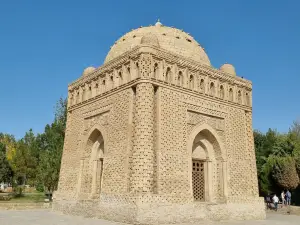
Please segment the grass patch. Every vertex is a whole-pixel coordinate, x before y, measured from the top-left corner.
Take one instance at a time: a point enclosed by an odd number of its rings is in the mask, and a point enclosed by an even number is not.
[[[35,192],[33,193],[24,193],[22,194],[24,195],[16,197],[15,195],[10,201],[7,202],[14,203],[34,203],[43,202],[45,198],[45,194],[40,192]]]

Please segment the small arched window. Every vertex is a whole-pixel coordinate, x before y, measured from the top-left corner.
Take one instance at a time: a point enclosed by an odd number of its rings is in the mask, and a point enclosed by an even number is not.
[[[96,96],[98,94],[99,90],[98,88],[99,88],[98,82],[95,82],[93,90],[95,91],[92,91],[92,97]]]
[[[85,101],[86,99],[86,89],[84,86],[82,89],[82,101]]]
[[[106,89],[106,82],[104,78],[102,81],[101,88],[101,90],[99,91],[104,92]]]
[[[205,87],[204,80],[205,79],[201,79],[200,82],[200,91],[203,92],[204,92]]]
[[[114,86],[114,77],[112,76],[110,76],[110,85],[112,89]]]
[[[240,90],[239,89],[237,99],[239,104],[242,104],[242,95]]]
[[[215,86],[213,82],[211,82],[210,85],[210,94],[211,96],[215,96]]]
[[[232,101],[233,101],[233,91],[231,87],[229,90],[229,100]]]
[[[194,76],[192,75],[190,75],[189,82],[189,87],[190,89],[194,89]]]
[[[158,69],[158,65],[156,62],[154,65],[154,78],[158,78],[159,76],[158,71],[159,73]]]
[[[137,61],[135,64],[135,72],[136,72],[135,76],[140,77],[139,64]]]
[[[182,71],[179,71],[178,75],[177,84],[177,85],[182,86],[183,86],[183,75]]]
[[[224,89],[223,85],[220,85],[220,90],[219,94],[221,99],[224,99],[225,96]]]
[[[119,81],[119,85],[123,84],[123,78],[122,73],[120,70],[118,74]]]
[[[245,97],[246,97],[245,101],[246,99],[246,105],[250,106],[251,105],[250,102],[250,97],[249,93],[246,93]]]
[[[79,101],[80,96],[79,91],[77,91],[76,96],[76,103],[80,102]]]
[[[171,73],[171,69],[169,66],[166,71],[165,80],[167,82],[171,81],[172,80],[171,76],[172,74]]]
[[[129,81],[131,81],[131,71],[129,65],[127,68],[127,78],[125,78]]]
[[[92,87],[90,84],[88,87],[87,99],[91,98],[92,96]]]
[[[73,93],[70,93],[70,101],[69,99],[70,103],[69,101],[69,106],[72,106],[74,103],[74,97]]]

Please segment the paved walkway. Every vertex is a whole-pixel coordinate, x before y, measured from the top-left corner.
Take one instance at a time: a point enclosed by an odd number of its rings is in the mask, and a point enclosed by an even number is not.
[[[110,222],[105,220],[85,218],[81,217],[64,215],[53,212],[46,210],[18,211],[9,210],[5,211],[0,211],[0,224],[3,225],[120,225],[120,223]],[[274,213],[268,213],[267,220],[261,221],[234,221],[228,222],[198,223],[201,224],[224,225],[288,225],[300,225],[300,216],[290,215],[282,215]]]

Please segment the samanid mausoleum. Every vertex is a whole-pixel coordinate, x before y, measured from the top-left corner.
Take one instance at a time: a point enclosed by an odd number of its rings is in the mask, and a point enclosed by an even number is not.
[[[165,26],[158,22],[153,26],[141,27],[126,34],[116,41],[107,55],[104,64],[98,68],[89,67],[85,69],[81,77],[68,87],[68,109],[66,134],[58,189],[54,197],[53,208],[65,213],[102,218],[115,221],[138,224],[183,223],[204,220],[261,219],[265,218],[264,200],[259,198],[255,154],[252,127],[252,86],[251,82],[236,75],[235,68],[229,64],[225,64],[218,69],[213,68],[205,51],[192,36],[181,30]]]

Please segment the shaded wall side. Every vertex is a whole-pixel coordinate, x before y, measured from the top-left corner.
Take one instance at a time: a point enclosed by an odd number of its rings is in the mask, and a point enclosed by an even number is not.
[[[64,147],[62,157],[61,167],[60,171],[58,188],[57,192],[62,194],[64,198],[69,199],[74,199],[77,193],[77,183],[80,166],[79,167],[80,157],[80,150],[78,147],[80,143],[81,130],[83,126],[83,121],[80,116],[80,111],[75,111],[73,112],[68,112],[64,144]]]
[[[109,116],[109,120],[108,125],[106,130],[107,134],[107,143],[106,147],[107,149],[105,157],[104,167],[103,182],[102,193],[124,193],[128,191],[128,181],[127,174],[129,173],[128,166],[128,160],[129,160],[127,151],[128,151],[127,147],[130,143],[128,131],[130,126],[133,126],[129,122],[130,113],[132,113],[130,109],[132,102],[133,95],[132,93],[132,89],[128,89],[111,96],[112,107]]]
[[[82,194],[83,198],[87,198],[91,190],[91,149],[86,148],[89,135],[93,129],[97,129],[104,134],[104,151],[103,174],[101,192],[106,193],[124,193],[128,191],[128,144],[131,140],[128,137],[129,125],[129,119],[131,111],[128,107],[131,107],[133,95],[132,89],[128,89],[119,92],[74,110],[68,115],[67,127],[64,148],[57,197],[67,199],[75,199],[78,192]],[[81,181],[78,186],[79,174],[81,174]],[[84,165],[80,169],[80,163]]]

